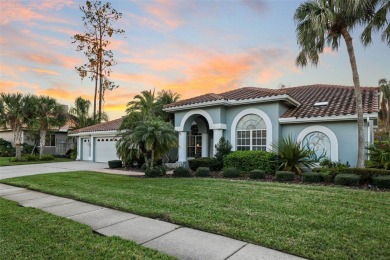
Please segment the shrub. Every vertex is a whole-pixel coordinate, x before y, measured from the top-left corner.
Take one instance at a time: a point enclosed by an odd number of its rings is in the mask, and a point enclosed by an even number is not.
[[[293,172],[289,171],[277,171],[275,175],[276,179],[275,177],[276,180],[281,182],[292,181],[294,180],[295,174]]]
[[[236,178],[240,177],[240,171],[237,169],[232,167],[230,168],[225,168],[223,171],[223,177],[226,178]]]
[[[316,168],[312,171],[323,173],[322,174],[325,172],[329,173],[326,175],[330,175],[333,180],[335,176],[340,173],[351,174],[355,174],[359,176],[360,176],[360,180],[362,183],[366,183],[371,182],[373,177],[378,176],[385,176],[390,175],[390,170],[379,169],[369,168],[364,169],[360,168],[346,168],[342,169],[332,168]]]
[[[201,157],[203,158],[200,158],[188,160],[189,166],[189,167],[192,171],[196,171],[199,167],[207,167],[212,171],[218,171],[222,169],[223,164],[220,162],[215,158]]]
[[[148,166],[146,162],[144,162],[141,167],[141,169],[140,167],[141,171],[145,172],[147,170]]]
[[[303,170],[303,167],[308,167],[310,168],[314,166],[314,160],[312,159],[315,155],[314,151],[311,150],[301,145],[301,142],[298,142],[293,139],[291,135],[287,137],[284,137],[280,139],[272,144],[273,148],[278,151],[279,169],[283,170],[292,171],[301,174]]]
[[[151,178],[157,177],[161,177],[166,175],[166,169],[162,166],[155,166],[155,167],[148,169],[145,172],[145,176]]]
[[[195,176],[200,177],[209,177],[210,175],[210,169],[207,167],[200,167],[196,170],[195,175]]]
[[[22,145],[22,153],[23,155],[36,154],[38,153],[38,149],[35,146],[24,143]]]
[[[53,155],[49,154],[44,154],[38,159],[41,161],[50,161],[55,159]]]
[[[180,166],[180,167],[174,169],[173,172],[173,176],[176,177],[190,177],[190,173],[189,169],[188,169],[184,167]]]
[[[320,166],[323,167],[330,168],[345,169],[350,167],[350,166],[349,162],[343,163],[339,162],[341,161],[335,162],[337,161],[332,162],[331,160],[326,158],[327,159],[323,159],[320,163]]]
[[[390,134],[387,139],[379,141],[375,141],[375,143],[365,148],[370,152],[370,160],[378,165],[379,168],[383,168],[389,170],[390,170]]]
[[[216,152],[215,157],[217,160],[222,166],[223,168],[223,161],[225,156],[231,153],[232,146],[231,145],[224,137],[221,137],[217,145],[215,145]]]
[[[15,156],[15,149],[16,148],[12,147],[11,143],[1,138],[0,139],[0,156],[6,157]]]
[[[249,175],[251,179],[265,179],[266,175],[264,171],[262,170],[252,170],[251,172],[250,170],[250,175]]]
[[[377,177],[373,177],[373,185],[379,188],[381,188],[390,189],[390,176],[379,176]]]
[[[358,175],[354,174],[337,174],[334,180],[334,184],[338,185],[351,186],[358,186],[359,184],[360,178]]]
[[[305,172],[303,173],[302,174],[302,182],[313,183],[321,182],[323,178],[323,177],[321,173],[311,172]]]
[[[113,169],[117,168],[121,168],[122,166],[122,161],[120,160],[110,160],[112,161],[108,161],[109,168]]]
[[[11,162],[26,162],[27,160],[27,159],[23,157],[19,159],[15,158],[17,157],[13,157],[8,160]]]
[[[274,173],[275,167],[275,162],[274,160],[275,154],[263,151],[235,151],[225,156],[224,163],[224,167],[229,168],[233,167],[243,172],[249,172],[252,170],[257,169],[265,171],[267,173]]]
[[[323,171],[318,173],[321,175],[322,179],[325,183],[329,183],[333,182],[334,177],[336,177],[331,173],[333,172],[327,171]]]
[[[26,160],[27,161],[35,161],[39,160],[39,157],[35,155],[27,154],[29,155],[25,155],[24,157]]]

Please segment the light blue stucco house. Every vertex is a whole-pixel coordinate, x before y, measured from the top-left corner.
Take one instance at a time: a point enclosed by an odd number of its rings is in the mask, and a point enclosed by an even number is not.
[[[178,162],[186,163],[189,158],[197,156],[210,157],[215,154],[215,146],[223,135],[230,142],[234,150],[272,150],[272,143],[282,137],[291,136],[306,146],[315,150],[317,159],[329,158],[333,161],[348,162],[352,165],[356,165],[358,145],[357,119],[353,86],[319,85],[313,85],[279,89],[269,89],[250,87],[241,88],[219,94],[211,93],[188,99],[164,106],[164,111],[175,114],[175,130],[179,132],[179,141]],[[378,114],[378,88],[364,87],[362,91],[365,124],[364,130],[366,144],[373,143],[373,129],[376,125]]]

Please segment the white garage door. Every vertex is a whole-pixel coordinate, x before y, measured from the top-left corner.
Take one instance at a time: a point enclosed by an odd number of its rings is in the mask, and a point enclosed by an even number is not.
[[[81,160],[87,161],[88,159],[89,161],[90,151],[90,139],[88,138],[82,138],[81,141],[81,145],[82,149],[81,154]]]
[[[103,138],[95,138],[95,147],[94,145],[95,151],[95,162],[107,162],[111,160],[118,160],[119,158],[117,157],[115,144],[118,139],[119,138],[111,137],[105,137]]]

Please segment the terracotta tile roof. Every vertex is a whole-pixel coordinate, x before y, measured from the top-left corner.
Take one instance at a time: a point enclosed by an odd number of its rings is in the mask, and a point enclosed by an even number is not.
[[[328,85],[319,84],[315,85],[311,85],[285,89],[290,96],[299,101],[301,105],[297,107],[288,109],[280,118],[285,118],[294,117],[299,118],[332,116],[351,115],[356,114],[356,105],[354,93],[354,87],[333,85]],[[378,112],[378,88],[368,87],[361,87],[362,94],[363,112],[368,113]],[[318,102],[328,102],[328,105],[324,106],[315,106],[313,105]]]
[[[118,130],[123,121],[124,117],[117,119],[102,123],[86,127],[72,131],[68,134],[74,134],[86,132],[108,131],[113,131]]]
[[[288,95],[302,104],[289,109],[280,117],[284,118],[293,117],[301,118],[306,117],[327,116],[348,115],[355,114],[356,110],[354,92],[354,88],[349,86],[330,85],[320,84],[315,85],[311,85],[296,87],[281,89],[269,89],[253,87],[246,87],[218,94],[212,93],[184,100],[164,106],[164,108],[170,108],[183,106],[220,100],[244,100],[283,95]],[[362,87],[362,97],[364,113],[369,113],[378,112],[378,100],[377,96],[379,89],[371,87]],[[312,106],[317,102],[328,101],[328,106]]]

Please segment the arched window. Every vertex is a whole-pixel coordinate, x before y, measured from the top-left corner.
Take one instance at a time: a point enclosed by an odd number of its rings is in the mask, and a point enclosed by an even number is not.
[[[313,131],[308,134],[303,138],[302,142],[302,146],[314,151],[312,158],[314,161],[318,162],[324,159],[331,159],[331,143],[329,138],[325,133],[318,131]]]
[[[266,125],[264,121],[260,116],[253,114],[249,114],[242,117],[237,124],[237,150],[266,150],[266,144],[267,134]]]
[[[191,127],[191,130],[188,136],[187,149],[187,156],[190,157],[199,157],[201,156],[202,144],[202,137],[201,133],[198,132],[198,126],[194,121]]]

